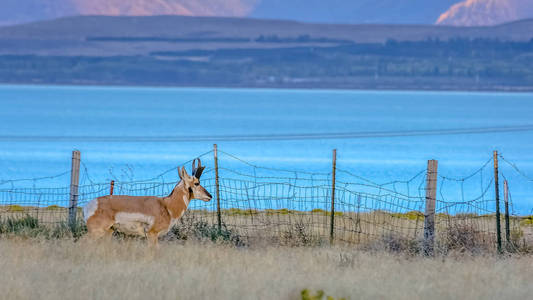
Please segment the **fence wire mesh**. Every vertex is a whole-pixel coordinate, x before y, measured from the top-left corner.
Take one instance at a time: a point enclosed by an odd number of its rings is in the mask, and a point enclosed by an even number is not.
[[[299,171],[271,168],[255,165],[223,151],[218,150],[219,190],[222,222],[224,227],[239,235],[245,242],[262,241],[279,244],[321,244],[329,239],[331,220],[332,173]],[[411,178],[379,184],[357,175],[349,169],[343,169],[342,161],[337,164],[334,213],[334,240],[339,243],[368,244],[386,239],[417,242],[423,240],[426,200],[426,169],[422,168]],[[435,223],[437,244],[453,243],[454,247],[464,247],[477,242],[495,247],[496,234],[494,180],[491,158],[476,171],[467,176],[458,178],[438,175]],[[64,179],[65,183],[69,182],[69,171],[54,176],[39,178],[0,181],[0,221],[30,216],[37,219],[39,223],[51,226],[67,222],[70,194],[70,187],[45,187],[50,179]],[[148,180],[128,181],[114,180],[114,194],[138,196],[168,196],[179,180],[178,167],[174,167]],[[217,205],[215,197],[211,202],[192,201],[178,226],[201,222],[213,226],[217,223]],[[110,191],[110,182],[96,183],[90,175],[87,166],[82,162],[81,167],[78,206],[82,207],[94,198],[108,195]],[[531,216],[519,216],[514,210],[512,195],[509,191],[510,227],[513,243],[533,244],[533,226]],[[198,156],[208,164],[201,178],[202,185],[215,196],[215,170],[212,163],[211,151]],[[513,173],[513,183],[517,177],[532,185],[533,181],[514,164],[501,157],[502,161],[508,166],[504,171]],[[21,181],[32,182],[32,187],[16,187]],[[78,218],[82,221],[82,210],[78,207]],[[179,165],[188,168],[192,160]]]

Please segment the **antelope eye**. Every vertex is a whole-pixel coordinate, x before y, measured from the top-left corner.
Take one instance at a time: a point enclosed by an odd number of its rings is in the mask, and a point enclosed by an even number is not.
[[[201,184],[197,183],[195,183],[194,182],[195,186],[199,186]]]

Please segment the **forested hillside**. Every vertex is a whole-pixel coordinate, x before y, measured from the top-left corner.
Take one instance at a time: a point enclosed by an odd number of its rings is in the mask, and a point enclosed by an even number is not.
[[[63,57],[57,56],[0,56],[0,81],[6,83],[92,84],[105,85],[207,86],[248,87],[393,89],[476,90],[533,90],[533,40],[528,42],[503,42],[491,40],[476,40],[459,39],[447,41],[432,40],[413,42],[401,42],[390,40],[383,44],[349,44],[332,47],[301,47],[266,49],[236,49],[169,51],[157,51],[145,56],[122,56],[100,57],[78,56]]]

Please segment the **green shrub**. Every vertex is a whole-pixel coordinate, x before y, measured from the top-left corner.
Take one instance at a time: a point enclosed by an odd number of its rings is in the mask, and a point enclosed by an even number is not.
[[[310,213],[320,214],[326,216],[330,216],[332,212],[321,209],[314,209],[310,211],[312,212]],[[344,213],[339,211],[335,211],[334,214],[336,216],[343,216]]]
[[[80,222],[70,227],[67,223],[60,223],[54,226],[46,226],[39,223],[38,219],[26,214],[26,216],[22,218],[9,218],[0,222],[0,235],[7,235],[33,238],[34,237],[42,237],[49,239],[72,238],[70,237],[78,238],[87,232],[86,226],[84,223]]]
[[[23,212],[25,210],[24,207],[23,207],[19,205],[8,205],[7,207],[9,212]]]
[[[412,220],[424,220],[425,217],[423,213],[419,211],[410,211],[406,213],[391,213],[391,216],[398,218],[402,218]]]
[[[213,242],[224,242],[229,243],[236,246],[244,246],[244,242],[240,236],[235,232],[233,230],[229,229],[223,224],[222,228],[218,229],[218,225],[214,224],[210,225],[206,222],[201,221],[196,223],[194,227],[194,234],[198,239],[202,240],[207,239]]]
[[[266,215],[279,214],[284,215],[291,214],[292,214],[296,211],[292,211],[288,209],[284,208],[280,209],[267,209],[264,211],[268,214]]]
[[[225,224],[223,224],[219,231],[218,224],[209,224],[204,221],[198,221],[191,219],[182,219],[182,223],[171,228],[165,238],[167,240],[187,240],[194,239],[202,241],[208,240],[213,242],[222,243],[227,243],[239,247],[246,245],[242,237],[233,230],[227,228]]]
[[[224,210],[224,212],[230,215],[242,215],[246,216],[257,215],[259,212],[257,210],[251,209],[245,209],[233,208],[229,208],[231,209]]]
[[[35,229],[39,227],[39,224],[37,219],[28,215],[23,218],[8,218],[7,220],[0,222],[0,234],[11,233],[19,233],[25,230],[31,229]]]
[[[489,253],[494,245],[491,241],[490,235],[485,232],[481,231],[475,226],[471,224],[452,224],[441,231],[439,240],[438,241],[438,249],[442,254],[446,254],[451,251],[462,253],[474,254]]]
[[[438,218],[450,218],[451,216],[449,214],[445,213],[437,213],[436,216]]]
[[[57,205],[51,205],[47,207],[46,206],[46,210],[58,210],[62,208],[63,207],[61,207]]]
[[[479,215],[475,213],[459,213],[454,216],[457,218],[474,218],[479,217]]]
[[[523,226],[528,226],[533,225],[533,215],[525,217],[521,220],[520,225]]]
[[[312,295],[310,291],[307,289],[303,289],[300,294],[301,296],[301,300],[321,300],[324,298],[325,294],[326,293],[322,290],[318,290],[315,295]],[[326,296],[326,299],[329,300],[335,300],[335,298],[331,296]],[[340,300],[345,300],[345,298],[337,298]]]

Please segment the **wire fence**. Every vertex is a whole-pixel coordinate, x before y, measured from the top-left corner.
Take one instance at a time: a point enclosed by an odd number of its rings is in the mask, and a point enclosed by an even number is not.
[[[388,239],[401,244],[407,241],[421,241],[424,236],[427,178],[426,169],[422,168],[408,179],[378,184],[338,165],[335,172],[335,203],[332,210],[332,171],[322,173],[270,168],[256,165],[219,150],[218,161],[220,214],[224,227],[248,242],[259,241],[281,244],[302,244],[323,243],[329,239],[333,210],[333,237],[335,242],[342,243],[371,245]],[[437,245],[459,240],[461,245],[475,242],[496,247],[496,203],[494,186],[493,159],[490,159],[477,170],[468,176],[457,178],[438,175],[435,217],[435,235]],[[64,178],[68,183],[69,171],[54,176],[21,180],[32,182],[34,187],[17,188],[18,180],[0,180],[0,220],[16,219],[29,216],[36,218],[41,224],[54,225],[68,222],[68,210],[70,203],[70,186],[51,188],[40,187],[49,179]],[[168,196],[177,183],[178,168],[174,167],[150,179],[134,181],[114,181],[114,194],[141,196]],[[80,172],[81,183],[78,189],[78,219],[83,220],[81,207],[94,198],[110,195],[110,182],[96,183],[89,174],[89,170],[82,161]],[[514,211],[513,198],[509,196],[510,216],[509,231],[514,244],[533,245],[533,224],[531,216],[519,215]],[[178,226],[201,222],[210,226],[217,224],[217,202],[214,198],[211,202],[192,201]],[[201,178],[202,185],[214,195],[216,190],[214,165],[208,164]],[[500,156],[501,161],[508,166],[507,171],[531,184],[532,180],[513,163]],[[198,156],[208,162],[213,154],[212,150]],[[188,168],[192,160],[179,165]],[[501,172],[503,180],[508,175]],[[501,218],[504,225],[504,213]]]

